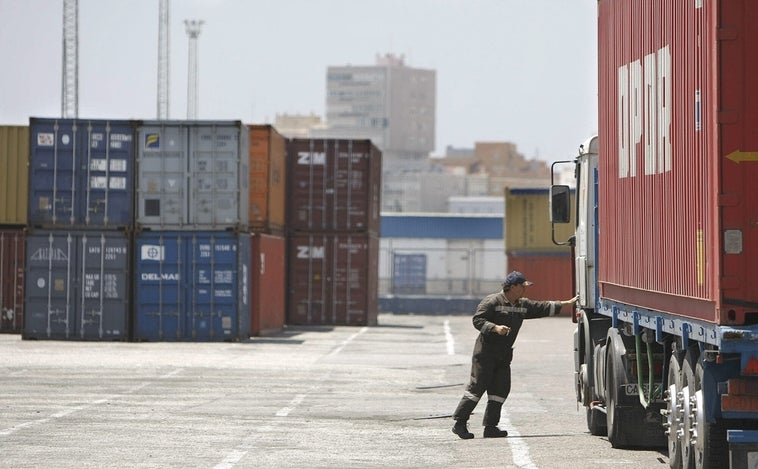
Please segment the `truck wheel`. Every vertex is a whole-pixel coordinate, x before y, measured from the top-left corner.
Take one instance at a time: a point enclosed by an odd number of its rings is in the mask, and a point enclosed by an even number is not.
[[[617,408],[618,402],[618,394],[619,378],[617,374],[619,366],[620,357],[618,357],[613,348],[609,346],[606,361],[606,382],[605,391],[607,436],[613,448],[620,448],[626,445],[625,435],[623,434],[620,420],[620,416]]]
[[[700,385],[697,382],[695,371],[699,352],[696,347],[690,347],[687,351],[682,366],[682,398],[681,402],[682,428],[681,448],[682,454],[682,469],[695,469],[695,463],[693,437],[697,431],[696,424],[696,415],[694,415],[697,411],[694,407],[696,403],[695,394]]]
[[[705,377],[702,357],[696,364],[695,374],[698,387],[696,393],[698,405],[696,411],[698,415],[697,422],[697,438],[694,444],[693,451],[696,469],[717,469],[729,467],[728,453],[728,444],[726,438],[726,430],[724,426],[721,422],[707,424],[701,405],[705,401],[704,388],[703,384],[705,379],[711,379]]]
[[[587,407],[586,409],[587,415],[587,425],[591,435],[596,436],[607,436],[607,427],[606,416],[599,410]]]
[[[677,353],[672,353],[669,364],[668,379],[667,416],[667,430],[668,442],[669,464],[672,469],[681,469],[682,465],[682,448],[680,435],[681,403],[679,399],[679,394],[682,389],[681,366]]]

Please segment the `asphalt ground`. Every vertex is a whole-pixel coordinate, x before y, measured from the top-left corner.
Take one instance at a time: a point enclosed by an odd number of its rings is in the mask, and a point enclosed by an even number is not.
[[[508,439],[482,439],[482,401],[469,422],[474,440],[460,440],[451,431],[451,415],[462,394],[470,372],[470,356],[477,333],[468,315],[382,315],[376,327],[289,327],[280,335],[232,343],[142,343],[21,340],[19,335],[0,335],[0,468],[284,468],[609,468],[666,468],[669,462],[664,450],[613,450],[606,438],[588,435],[584,409],[576,407],[573,385],[573,324],[566,316],[526,321],[519,336],[514,357],[512,393],[505,404],[500,426],[510,432]]]

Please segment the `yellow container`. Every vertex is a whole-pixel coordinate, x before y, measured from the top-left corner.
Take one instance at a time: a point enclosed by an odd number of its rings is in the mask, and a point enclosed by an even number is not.
[[[0,225],[26,225],[28,218],[27,210],[28,206],[28,167],[30,150],[29,145],[29,126],[0,126]]]
[[[549,209],[549,190],[545,188],[505,188],[505,215],[504,219],[505,251],[526,251],[539,252],[564,251],[566,247],[553,244]],[[572,212],[570,224],[555,224],[555,240],[560,241],[566,241],[574,234],[575,226],[575,218]],[[573,208],[575,201],[575,193],[571,192],[571,203]]]

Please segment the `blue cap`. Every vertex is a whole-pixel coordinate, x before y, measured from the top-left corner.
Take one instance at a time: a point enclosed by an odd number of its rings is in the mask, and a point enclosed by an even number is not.
[[[522,284],[526,286],[532,285],[533,282],[528,281],[522,273],[517,271],[513,271],[507,275],[505,280],[503,283],[503,287],[507,286],[518,285]]]

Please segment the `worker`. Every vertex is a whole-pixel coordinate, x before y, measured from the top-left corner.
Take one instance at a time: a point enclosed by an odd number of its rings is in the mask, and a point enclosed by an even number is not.
[[[474,326],[479,332],[473,351],[470,381],[453,415],[455,422],[452,431],[462,439],[475,438],[467,426],[468,419],[485,391],[488,399],[483,418],[484,431],[483,438],[506,437],[508,432],[498,427],[502,406],[507,398],[511,388],[511,363],[513,355],[513,346],[524,319],[530,319],[558,315],[564,306],[573,306],[577,300],[578,296],[566,301],[535,301],[524,297],[527,287],[532,284],[521,272],[513,271],[507,275],[500,292],[488,295],[479,304],[472,320]]]

